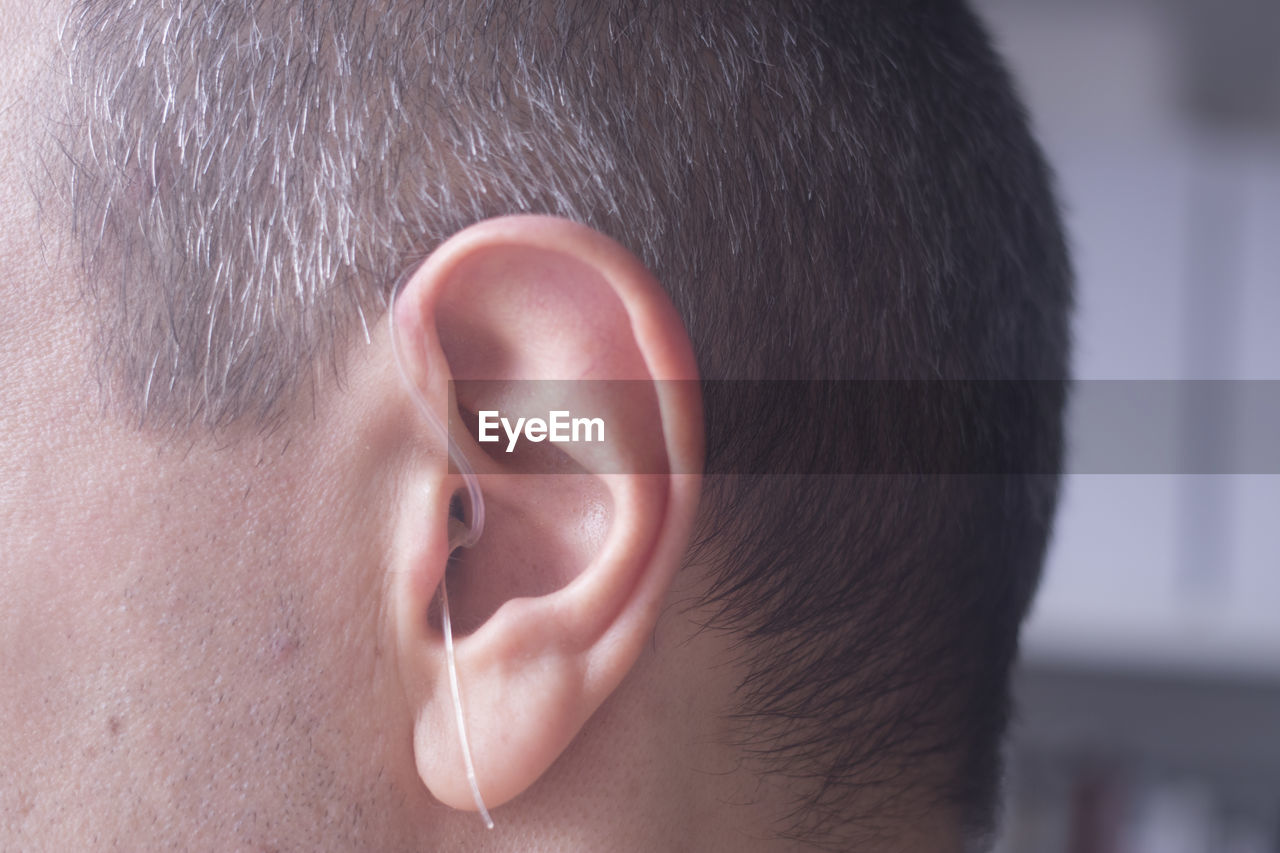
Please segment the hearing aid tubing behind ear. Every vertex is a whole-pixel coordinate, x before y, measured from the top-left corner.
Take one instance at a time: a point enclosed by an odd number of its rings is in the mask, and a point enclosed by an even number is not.
[[[392,347],[398,371],[411,397],[427,422],[433,426],[447,448],[448,459],[459,473],[466,488],[469,506],[466,520],[448,519],[448,544],[450,555],[458,548],[469,548],[478,541],[483,531],[485,516],[483,497],[474,470],[443,423],[431,408],[422,391],[412,379],[404,364],[395,317],[397,301],[401,290],[398,286],[391,301],[388,313],[391,329]],[[477,809],[487,828],[492,829],[494,824],[481,795],[476,777],[466,726],[459,685],[446,580],[442,574],[440,586],[442,627],[446,656],[446,661],[455,719],[467,780]]]

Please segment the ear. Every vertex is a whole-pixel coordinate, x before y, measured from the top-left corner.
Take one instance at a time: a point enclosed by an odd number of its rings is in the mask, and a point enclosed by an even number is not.
[[[435,601],[447,569],[461,698],[479,787],[487,804],[494,807],[524,791],[552,764],[628,672],[654,628],[673,576],[683,559],[697,510],[703,449],[703,431],[696,365],[684,326],[660,285],[629,251],[599,233],[563,219],[520,215],[487,221],[460,232],[440,247],[407,282],[394,307],[393,322],[410,379],[448,416],[451,434],[478,474],[487,515],[483,534],[476,545],[449,556],[447,527],[458,478],[437,467],[420,474],[410,493],[430,497],[405,501],[396,521],[398,548],[392,589],[401,672],[415,717],[414,758],[422,780],[437,798],[455,808],[474,809],[459,743]],[[498,442],[478,443],[476,411],[495,410],[514,424],[518,418],[578,405],[603,422],[604,443],[543,444],[527,441],[513,454],[505,431]]]

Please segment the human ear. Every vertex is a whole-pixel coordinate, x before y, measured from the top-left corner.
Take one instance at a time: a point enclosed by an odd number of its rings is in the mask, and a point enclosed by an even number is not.
[[[423,500],[405,500],[395,521],[397,541],[411,544],[396,551],[392,590],[401,676],[414,714],[414,760],[422,780],[437,799],[456,808],[474,808],[453,711],[440,624],[433,608],[447,569],[458,672],[477,784],[485,802],[494,807],[526,790],[553,763],[628,672],[655,626],[669,586],[687,547],[699,500],[703,434],[695,362],[684,326],[660,285],[630,252],[596,231],[560,218],[517,216],[485,221],[449,238],[408,280],[393,307],[392,322],[408,381],[449,418],[451,434],[479,477],[486,513],[484,532],[476,546],[449,554],[447,524],[458,475],[421,473]],[[510,454],[506,435],[498,444],[478,442],[476,412],[517,404],[524,412],[556,390],[591,388],[570,399],[589,400],[604,427],[600,444],[540,445]]]

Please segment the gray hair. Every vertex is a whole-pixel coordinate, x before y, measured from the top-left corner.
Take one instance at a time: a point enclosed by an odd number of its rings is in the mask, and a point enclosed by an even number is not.
[[[780,151],[757,163],[760,181],[742,183],[712,164],[736,165],[699,126],[712,117],[728,138],[752,136],[753,100],[766,112],[785,106],[805,129],[814,87],[797,71],[785,92],[759,92],[753,76],[769,62],[786,61],[795,44],[787,30],[749,30],[745,36],[708,27],[705,13],[659,5],[647,11],[567,8],[538,2],[348,4],[215,2],[76,2],[62,34],[70,65],[67,191],[94,292],[104,314],[103,360],[139,417],[221,426],[244,417],[269,418],[352,326],[381,311],[396,282],[451,232],[488,216],[519,211],[546,212],[588,222],[627,241],[648,262],[701,282],[701,238],[679,226],[690,191],[708,195],[713,208],[702,212],[732,255],[750,238],[752,197],[773,189],[786,136],[768,141]],[[675,44],[650,36],[689,28]],[[714,105],[700,94],[704,87],[723,94]]]

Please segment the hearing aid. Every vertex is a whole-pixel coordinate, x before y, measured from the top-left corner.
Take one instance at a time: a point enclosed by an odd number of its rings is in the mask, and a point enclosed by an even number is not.
[[[397,368],[405,386],[419,411],[445,444],[450,462],[464,483],[468,506],[460,519],[450,514],[447,533],[450,559],[458,549],[472,547],[479,540],[484,528],[485,512],[483,496],[475,472],[444,424],[431,408],[422,391],[413,380],[405,365],[398,327],[395,322],[396,304],[402,288],[397,287],[391,301],[388,313],[391,330],[392,347]],[[494,823],[480,793],[468,737],[456,663],[446,578],[442,575],[440,584],[441,622],[449,681],[456,726],[468,784],[479,814],[488,829],[493,829]]]

